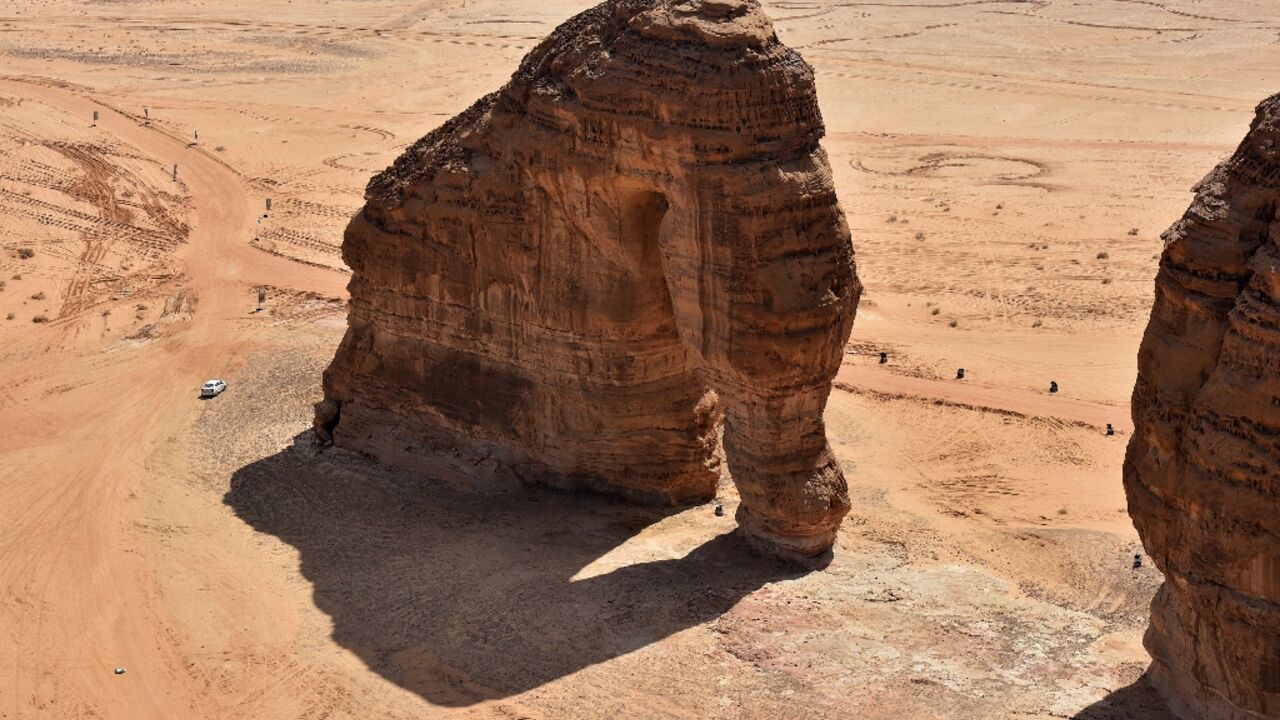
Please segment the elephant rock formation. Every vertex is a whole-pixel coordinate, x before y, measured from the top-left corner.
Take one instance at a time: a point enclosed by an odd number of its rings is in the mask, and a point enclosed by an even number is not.
[[[764,549],[797,558],[825,553],[849,507],[845,481],[828,445],[822,416],[861,293],[847,227],[820,140],[824,133],[811,68],[779,40],[756,0],[610,0],[562,24],[526,57],[509,83],[420,140],[367,186],[367,204],[347,228],[342,253],[352,272],[349,329],[326,375],[315,424],[321,439],[383,459],[476,483],[518,481],[606,491],[641,501],[686,504],[715,496],[723,456],[743,498],[736,518],[748,538]]]
[[[1125,460],[1125,484],[1131,514],[1146,547],[1167,578],[1152,604],[1152,618],[1145,642],[1154,660],[1150,676],[1177,714],[1185,718],[1237,719],[1280,718],[1280,220],[1280,97],[1265,101],[1240,149],[1196,186],[1197,197],[1182,219],[1166,233],[1153,310],[1139,356],[1139,376],[1132,399],[1136,431]]]

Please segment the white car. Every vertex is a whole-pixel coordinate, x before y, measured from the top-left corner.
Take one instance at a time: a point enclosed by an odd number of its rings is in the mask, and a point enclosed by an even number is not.
[[[200,393],[201,398],[211,398],[217,396],[226,390],[228,384],[224,381],[215,379],[207,381],[201,388]]]

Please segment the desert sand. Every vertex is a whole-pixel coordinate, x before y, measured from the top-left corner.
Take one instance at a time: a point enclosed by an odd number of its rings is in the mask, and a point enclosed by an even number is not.
[[[310,446],[311,407],[344,328],[347,275],[338,248],[367,180],[415,140],[503,83],[538,39],[591,2],[207,2],[203,3],[15,1],[0,9],[0,689],[0,718],[516,718],[787,717],[1160,718],[1141,641],[1159,573],[1130,565],[1141,547],[1126,510],[1121,470],[1139,342],[1150,306],[1162,230],[1182,214],[1194,183],[1237,146],[1259,101],[1277,90],[1280,22],[1268,0],[950,0],[764,3],[782,39],[815,67],[835,184],[852,233],[865,294],[825,420],[853,502],[828,569],[810,574],[760,561],[732,534],[733,485],[722,482],[725,518],[703,505],[671,513],[557,491],[478,492]],[[200,382],[222,376],[231,389],[213,402],[196,399]]]

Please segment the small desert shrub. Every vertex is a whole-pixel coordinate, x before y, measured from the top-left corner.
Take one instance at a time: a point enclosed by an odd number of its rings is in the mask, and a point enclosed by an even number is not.
[[[1127,232],[1131,236],[1137,236],[1140,232],[1138,228],[1132,228]]]
[[[923,241],[925,238],[925,234],[922,232],[917,232],[915,235],[915,239],[918,241]]]
[[[896,215],[892,215],[887,219],[887,223],[893,224],[898,222],[898,218]]]
[[[1103,285],[1107,285],[1112,284],[1112,279],[1110,278],[1105,278],[1101,281]]]
[[[19,258],[25,260],[34,257],[35,253],[32,248],[23,247],[18,249],[17,252]]]
[[[1042,327],[1043,323],[1041,319],[1036,319],[1032,324],[1032,328],[1037,328]]]
[[[1109,252],[1103,251],[1096,254],[1096,259],[1103,260],[1109,259]]]
[[[11,277],[12,280],[17,281],[22,280],[22,275],[20,274],[16,274]]]
[[[958,327],[958,321],[956,320],[952,320],[948,323],[949,327],[954,328]]]
[[[221,153],[225,152],[226,150],[225,146],[219,145],[215,147],[215,151]]]
[[[7,321],[8,320],[12,320],[16,318],[16,314],[13,312],[8,312],[6,316]]]
[[[38,301],[46,299],[46,294],[42,291],[38,291],[30,296],[31,300],[36,300]]]
[[[137,304],[135,309],[140,312],[146,311],[148,308],[148,306],[144,304],[138,303],[140,304]]]
[[[49,322],[48,316],[44,314],[36,314],[32,319],[32,323],[40,324]]]
[[[941,311],[940,308],[934,307],[931,312],[931,315],[935,316],[939,315]]]
[[[103,310],[101,314],[103,318],[104,317],[107,317],[111,315],[113,311],[109,308]]]

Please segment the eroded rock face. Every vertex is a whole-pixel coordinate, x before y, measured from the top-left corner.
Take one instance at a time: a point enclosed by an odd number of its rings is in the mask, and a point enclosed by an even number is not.
[[[1181,717],[1223,719],[1280,718],[1280,220],[1280,94],[1262,103],[1251,131],[1235,154],[1201,182],[1190,210],[1166,233],[1153,313],[1141,348],[1133,408],[1136,430],[1126,457],[1125,480],[1130,512],[1146,546],[1167,579],[1154,601],[1146,644],[1153,657],[1152,678]]]
[[[845,481],[826,441],[822,415],[860,295],[850,238],[820,139],[824,133],[810,67],[780,42],[755,0],[611,0],[568,21],[529,54],[510,83],[416,143],[368,186],[367,204],[347,230],[342,253],[353,271],[349,329],[325,378],[325,401],[317,410],[317,434],[339,445],[474,482],[517,480],[602,490],[641,500],[669,503],[704,501],[714,496],[719,474],[719,428],[723,418],[723,454],[743,499],[737,521],[764,548],[803,557],[826,552],[848,507]]]

